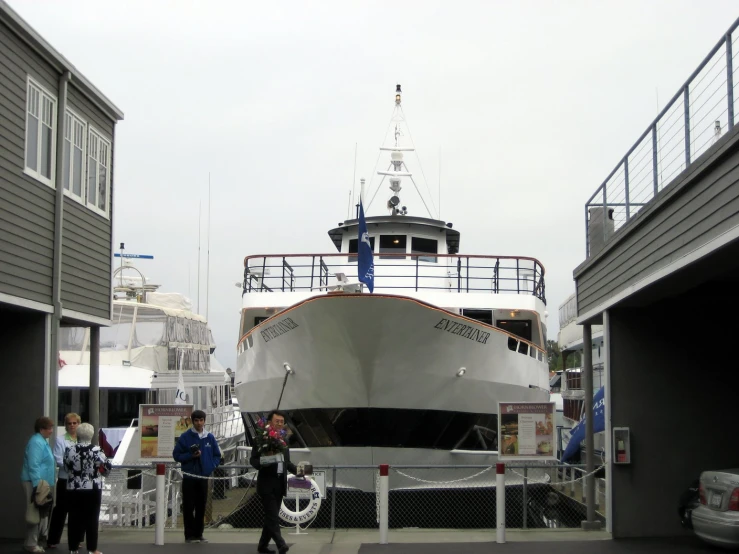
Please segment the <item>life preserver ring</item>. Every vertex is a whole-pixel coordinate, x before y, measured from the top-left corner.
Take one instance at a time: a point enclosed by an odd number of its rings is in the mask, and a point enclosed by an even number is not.
[[[281,505],[279,513],[280,519],[286,523],[291,525],[307,523],[315,518],[321,506],[322,496],[320,489],[316,481],[309,477],[305,478],[310,481],[311,486],[310,491],[311,497],[307,507],[299,511],[290,510],[285,506],[284,499]]]

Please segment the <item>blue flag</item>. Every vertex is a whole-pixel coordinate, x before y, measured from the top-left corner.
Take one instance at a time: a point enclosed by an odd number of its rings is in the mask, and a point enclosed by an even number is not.
[[[372,294],[374,287],[374,267],[372,246],[367,229],[363,207],[361,198],[360,197],[358,236],[358,277],[359,281],[367,285],[368,289]]]
[[[563,462],[570,458],[579,450],[581,442],[585,440],[586,430],[586,426],[585,417],[583,417],[578,424],[571,429],[569,442],[563,454],[562,459]],[[605,430],[604,402],[604,389],[602,386],[596,393],[593,398],[593,419],[594,427],[593,432],[597,433]]]

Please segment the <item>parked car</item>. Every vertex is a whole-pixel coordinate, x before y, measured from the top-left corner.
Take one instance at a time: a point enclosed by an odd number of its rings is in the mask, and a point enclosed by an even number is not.
[[[739,548],[739,469],[728,469],[717,471],[706,471],[701,474],[699,488],[700,505],[693,510],[691,516],[694,531],[701,539],[710,544],[723,547]]]
[[[680,498],[678,508],[678,513],[683,527],[687,529],[693,529],[692,520],[692,511],[700,505],[699,492],[699,480],[695,480],[683,493]]]

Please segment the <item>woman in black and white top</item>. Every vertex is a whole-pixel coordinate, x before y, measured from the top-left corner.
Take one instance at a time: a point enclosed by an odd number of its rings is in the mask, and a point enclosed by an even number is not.
[[[77,444],[67,449],[64,456],[64,463],[68,473],[67,488],[69,511],[69,524],[68,535],[69,549],[72,554],[77,554],[83,536],[86,537],[87,548],[90,553],[101,554],[97,549],[98,535],[98,522],[101,503],[102,489],[102,477],[109,473],[111,465],[99,447],[90,444],[94,433],[94,427],[88,423],[83,423],[77,427]]]

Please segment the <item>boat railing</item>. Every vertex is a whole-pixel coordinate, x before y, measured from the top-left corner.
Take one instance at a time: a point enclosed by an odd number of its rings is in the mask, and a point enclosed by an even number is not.
[[[583,386],[582,371],[566,371],[565,372],[566,378],[566,385],[565,389],[569,391],[583,390]],[[594,389],[598,389],[602,386],[604,365],[602,362],[597,364],[593,364],[593,383]]]
[[[533,295],[546,303],[544,273],[544,268],[537,259],[526,257],[445,254],[412,253],[381,253],[374,256],[375,280],[375,291],[404,290],[440,290],[448,292],[458,292],[499,293]],[[357,253],[330,253],[326,254],[281,254],[248,256],[244,262],[243,293],[270,292],[325,291],[337,286],[353,284],[357,290],[361,290],[357,272]]]

